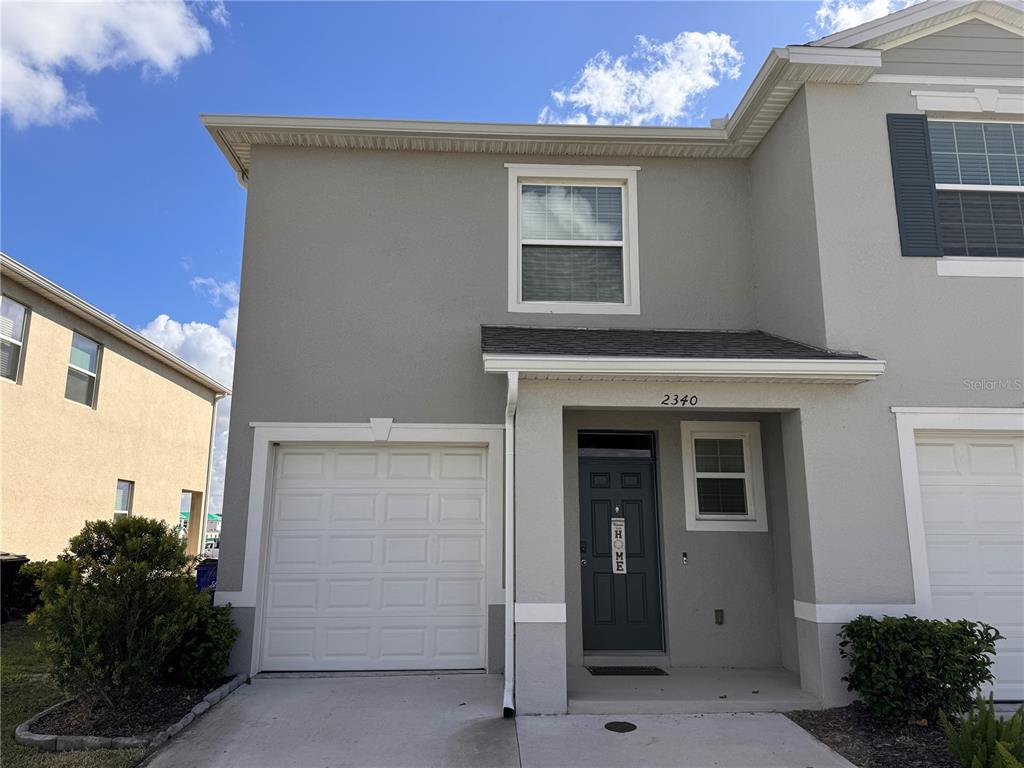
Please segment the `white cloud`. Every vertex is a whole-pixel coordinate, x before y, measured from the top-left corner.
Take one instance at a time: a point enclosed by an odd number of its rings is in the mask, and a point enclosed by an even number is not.
[[[721,78],[739,78],[742,55],[729,35],[716,32],[684,32],[664,43],[638,35],[633,53],[613,58],[608,51],[600,51],[585,64],[576,81],[570,88],[551,91],[554,104],[543,107],[537,120],[544,123],[592,124],[672,124],[688,116],[695,99],[720,84]]]
[[[162,313],[140,330],[143,335],[218,381],[230,386],[233,375],[238,306],[238,287],[235,281],[220,282],[210,278],[193,278],[192,283],[193,288],[208,295],[214,304],[220,304],[226,299],[229,305],[216,325],[199,322],[180,322]],[[229,396],[219,403],[215,431],[209,512],[220,514],[222,507],[231,400]]]
[[[211,277],[200,277],[196,276],[190,282],[191,287],[196,291],[207,294],[215,305],[219,305],[225,299],[230,303],[237,305],[239,298],[239,287],[237,281],[219,281]]]
[[[141,65],[144,73],[173,76],[182,61],[210,50],[212,45],[209,32],[185,0],[131,0],[127,2],[73,2],[5,2],[0,4],[2,61],[0,105],[15,127],[24,128],[33,125],[61,125],[96,116],[82,89],[69,89],[64,80],[69,71],[95,73],[108,68]],[[217,23],[227,23],[227,12],[222,1],[194,5]]]
[[[830,34],[874,20],[916,4],[923,0],[823,0],[815,15],[816,26],[810,30],[811,34]]]

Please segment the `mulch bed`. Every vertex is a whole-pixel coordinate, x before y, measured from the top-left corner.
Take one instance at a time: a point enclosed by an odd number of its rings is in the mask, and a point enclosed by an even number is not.
[[[937,723],[930,723],[926,726],[914,724],[895,724],[875,719],[859,701],[846,707],[815,711],[800,711],[787,713],[791,719],[831,748],[861,768],[961,768],[961,764],[950,754],[943,731]]]
[[[33,733],[56,735],[80,735],[110,737],[137,736],[159,731],[179,721],[211,691],[231,678],[222,678],[211,687],[198,689],[172,685],[160,686],[134,699],[117,701],[114,707],[101,702],[90,709],[77,700],[70,701],[35,721],[30,728]]]

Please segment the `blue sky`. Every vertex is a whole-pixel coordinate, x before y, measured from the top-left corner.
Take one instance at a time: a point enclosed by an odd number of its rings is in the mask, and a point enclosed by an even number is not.
[[[56,6],[3,3],[4,92],[0,181],[0,249],[222,379],[230,378],[234,339],[233,316],[241,258],[245,194],[199,121],[201,112],[317,115],[535,123],[546,106],[546,119],[703,125],[733,109],[771,47],[799,42],[906,5],[908,0],[820,0],[812,2],[560,3],[182,3],[178,0],[153,6]],[[619,109],[614,102],[625,94],[633,104]]]

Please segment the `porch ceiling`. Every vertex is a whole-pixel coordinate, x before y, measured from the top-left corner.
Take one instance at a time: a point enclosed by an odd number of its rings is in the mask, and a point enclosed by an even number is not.
[[[524,378],[662,380],[678,379],[716,381],[791,381],[825,383],[858,383],[876,378],[884,372],[885,362],[853,352],[826,350],[756,330],[728,331],[599,328],[564,328],[486,325],[481,327],[481,346],[485,371],[497,373],[516,371]]]

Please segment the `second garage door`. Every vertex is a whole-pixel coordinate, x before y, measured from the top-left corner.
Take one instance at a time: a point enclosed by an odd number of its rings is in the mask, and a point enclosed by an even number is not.
[[[264,603],[261,668],[268,671],[453,669],[485,667],[485,606],[486,449],[448,446],[372,447],[292,445],[279,447],[276,454]]]
[[[997,628],[1005,638],[997,643],[994,691],[996,699],[1024,699],[1024,438],[1017,433],[921,433],[916,438],[928,563],[934,616],[954,619],[965,618],[985,622]]]

